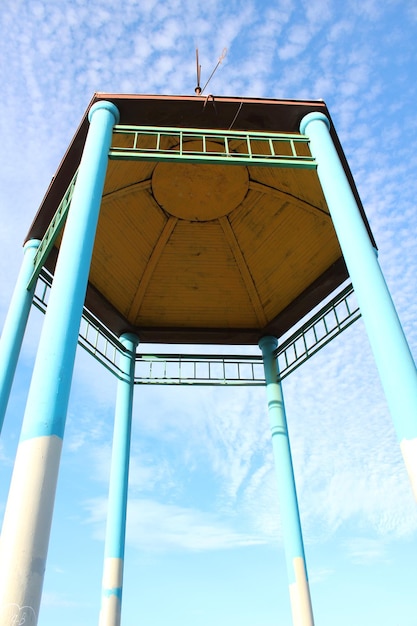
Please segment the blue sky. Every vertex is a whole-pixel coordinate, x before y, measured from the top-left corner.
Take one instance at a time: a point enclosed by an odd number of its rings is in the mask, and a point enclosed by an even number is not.
[[[413,0],[253,0],[70,0],[52,1],[4,0],[0,17],[1,136],[0,167],[1,272],[0,321],[2,325],[22,256],[21,244],[46,189],[94,91],[192,95],[195,85],[195,47],[199,48],[203,84],[226,47],[227,55],[207,90],[217,95],[326,100],[347,157],[379,248],[379,258],[413,353],[417,356],[417,253],[415,243],[417,228],[417,82],[417,6]],[[290,626],[291,620],[264,389],[137,388],[135,395],[123,617],[123,625],[170,626]],[[417,626],[417,512],[361,320],[283,382],[316,622],[318,626]],[[86,626],[97,623],[99,603],[115,380],[80,349],[77,357],[39,625]],[[33,310],[0,444],[0,516],[4,508],[42,316]]]

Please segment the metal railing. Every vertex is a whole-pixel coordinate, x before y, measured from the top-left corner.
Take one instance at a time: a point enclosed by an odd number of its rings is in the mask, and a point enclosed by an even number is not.
[[[275,353],[278,360],[281,380],[288,375],[326,345],[339,334],[361,317],[360,312],[352,286],[349,284],[321,308],[309,319],[279,345]]]
[[[28,289],[31,289],[52,248],[57,237],[66,220],[73,194],[78,173],[78,169],[72,179],[54,215],[41,241],[34,259],[34,268],[28,284]]]
[[[308,146],[308,139],[305,135],[284,133],[271,133],[201,129],[147,127],[116,125],[113,130],[113,137],[109,155],[111,159],[172,161],[271,166],[312,168],[316,167],[315,159],[311,156]]]
[[[143,353],[136,355],[134,384],[187,385],[257,386],[265,384],[262,355],[213,354]],[[277,349],[275,355],[278,360],[281,381],[357,320],[361,316],[351,284],[349,284],[289,335]],[[118,364],[119,354],[126,351],[119,339],[84,307],[79,336],[79,344],[99,362],[118,378],[121,374]],[[34,296],[34,305],[45,313],[52,281],[52,275],[44,269],[40,273]]]
[[[135,384],[188,385],[186,384],[233,386],[257,386],[265,384],[262,357],[257,355],[223,355],[203,354],[197,355],[189,354],[144,354],[136,356],[135,377]]]
[[[118,358],[120,353],[125,351],[125,348],[116,336],[90,312],[84,306],[80,327],[78,341],[79,345],[83,348],[112,373],[118,376],[122,373],[118,366]],[[40,272],[35,289],[33,303],[41,312],[45,313],[47,308],[50,290],[52,286],[53,276],[44,267]]]

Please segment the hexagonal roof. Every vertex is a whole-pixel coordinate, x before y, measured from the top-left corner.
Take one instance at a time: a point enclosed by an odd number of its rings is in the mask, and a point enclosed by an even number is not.
[[[279,167],[266,158],[264,163],[243,160],[231,165],[225,161],[148,159],[142,155],[133,159],[111,158],[108,166],[86,297],[86,307],[116,335],[126,331],[136,332],[143,343],[256,344],[261,335],[272,334],[279,337],[347,279],[347,271],[315,168],[297,167],[292,163]],[[218,129],[231,136],[227,149],[233,154],[249,153],[243,134],[238,136],[237,131],[299,134],[299,123],[304,115],[314,110],[320,110],[330,117],[324,102],[269,100],[216,97],[95,94],[91,103],[104,99],[113,102],[120,111],[119,134],[115,132],[112,146],[118,151],[130,146],[131,136],[120,133],[126,127],[148,126],[171,130],[162,135],[163,148],[168,156],[177,149],[175,129]],[[88,127],[89,107],[48,190],[27,236],[42,238],[78,166]],[[372,237],[352,178],[333,126],[331,132],[369,232]],[[182,140],[184,148],[191,155],[201,150],[201,132]],[[212,154],[223,153],[216,135],[204,139],[205,150]],[[45,264],[52,272],[60,241],[59,237]],[[255,136],[259,153],[266,153],[259,136]],[[308,157],[308,146],[304,144],[304,154]]]

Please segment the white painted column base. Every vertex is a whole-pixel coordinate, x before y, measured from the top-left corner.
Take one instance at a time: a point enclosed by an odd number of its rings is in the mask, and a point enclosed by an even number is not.
[[[293,559],[293,565],[296,579],[295,582],[289,585],[289,589],[293,621],[293,626],[314,626],[314,622],[310,595],[305,563],[303,557],[297,557]]]
[[[99,626],[119,626],[121,619],[121,596],[123,580],[123,560],[119,558],[113,558],[107,557],[104,564],[102,588],[103,588],[102,604],[100,613]]]
[[[9,493],[9,497],[0,540],[0,625],[22,624],[29,626],[37,623],[51,522],[62,443],[62,439],[55,436],[43,436],[24,440],[19,444]]]

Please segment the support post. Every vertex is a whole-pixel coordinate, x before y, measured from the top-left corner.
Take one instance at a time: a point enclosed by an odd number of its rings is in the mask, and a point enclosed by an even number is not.
[[[40,241],[35,238],[26,242],[24,249],[24,257],[4,324],[0,342],[0,432],[1,432],[15,372],[29,315],[36,283],[28,291],[27,286],[33,271],[34,260]]]
[[[289,583],[289,589],[293,622],[293,626],[314,626],[310,594],[301,527],[291,454],[282,389],[279,379],[278,364],[274,354],[278,344],[276,337],[262,337],[258,344],[262,352],[264,368],[275,465],[278,484],[281,520]]]
[[[134,335],[126,333],[119,338],[126,351],[120,355],[119,365],[120,371],[117,393],[114,428],[109,490],[102,589],[102,599],[99,626],[120,626],[124,560],[129,467],[135,361],[135,350],[140,340]]]
[[[102,101],[95,104],[89,112],[90,124],[61,246],[36,358],[4,519],[0,545],[0,624],[37,625],[47,553],[61,450],[78,336],[107,165],[113,125],[118,121],[118,110],[112,103]]]
[[[319,112],[313,112],[304,117],[300,126],[300,131],[309,137],[311,152],[317,161],[317,171],[355,292],[373,352],[413,490],[417,500],[417,370],[376,255],[353,193],[330,134],[330,123],[327,117]]]

